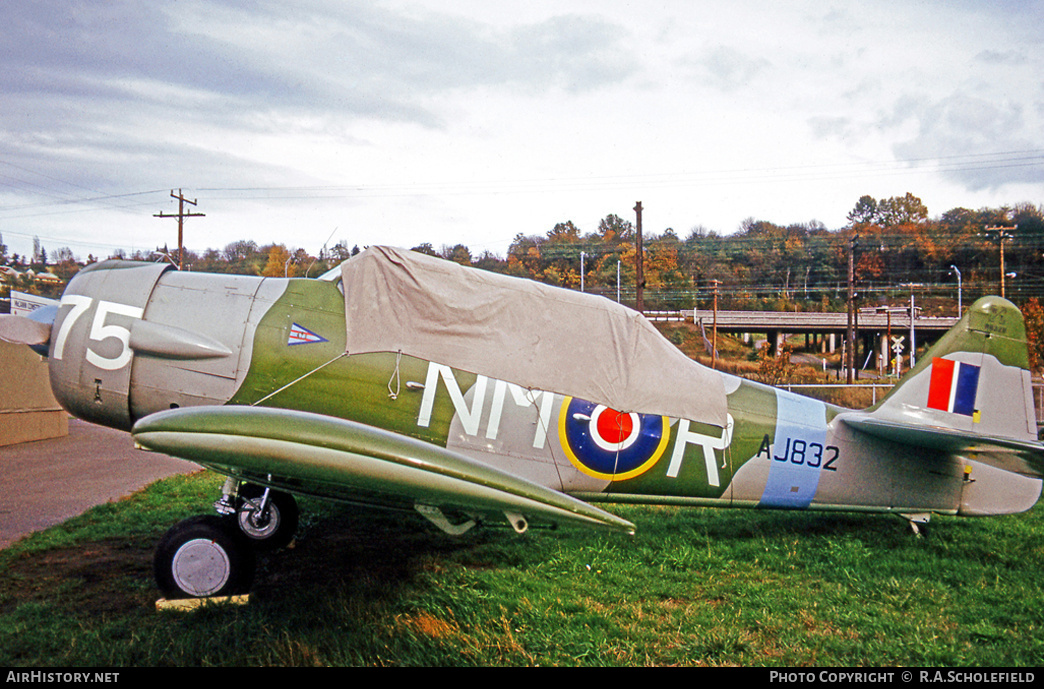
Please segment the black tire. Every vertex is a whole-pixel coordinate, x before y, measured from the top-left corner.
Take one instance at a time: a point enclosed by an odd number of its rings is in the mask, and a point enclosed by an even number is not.
[[[269,500],[264,517],[259,517],[258,510],[265,488],[256,484],[243,484],[238,491],[240,499],[236,515],[236,521],[242,534],[259,550],[275,550],[286,546],[292,541],[299,523],[299,510],[295,498],[290,494],[273,490],[269,494]]]
[[[175,525],[159,540],[154,557],[154,574],[159,588],[167,599],[236,595],[247,592],[253,580],[256,565],[253,551],[232,520],[212,515],[205,515],[187,519]]]

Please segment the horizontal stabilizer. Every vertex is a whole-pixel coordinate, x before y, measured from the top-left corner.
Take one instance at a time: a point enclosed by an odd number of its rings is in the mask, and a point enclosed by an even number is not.
[[[839,415],[838,420],[857,430],[878,438],[906,445],[961,455],[998,468],[1036,477],[1044,477],[1044,443],[1037,441],[991,436],[949,428],[892,421],[876,418],[863,412],[852,412]]]
[[[140,447],[194,461],[223,473],[266,477],[288,489],[326,497],[366,502],[378,495],[404,503],[503,517],[506,511],[555,522],[569,522],[633,533],[635,525],[587,503],[423,441],[351,421],[307,412],[251,407],[230,406],[177,409],[156,413],[137,421],[131,432]]]

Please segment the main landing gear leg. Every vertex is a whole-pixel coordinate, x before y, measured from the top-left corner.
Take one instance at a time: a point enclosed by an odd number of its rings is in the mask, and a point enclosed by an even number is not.
[[[286,546],[292,541],[299,522],[299,511],[296,501],[292,495],[253,484],[243,484],[239,489],[239,498],[236,510],[236,517],[240,530],[259,550],[275,550]]]

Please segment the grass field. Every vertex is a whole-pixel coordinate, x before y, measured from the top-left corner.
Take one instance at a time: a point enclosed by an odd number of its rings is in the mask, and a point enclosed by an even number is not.
[[[915,538],[902,520],[886,516],[610,506],[639,526],[635,537],[571,529],[516,534],[506,529],[487,529],[455,538],[436,531],[420,518],[305,501],[302,527],[294,547],[261,558],[250,604],[183,613],[157,612],[151,570],[152,547],[163,532],[181,517],[208,512],[221,480],[209,473],[165,480],[122,502],[105,505],[0,552],[0,666],[416,665],[736,665],[793,666],[820,665],[1037,666],[1044,663],[1044,507],[1016,516],[985,519],[934,518],[929,538]]]

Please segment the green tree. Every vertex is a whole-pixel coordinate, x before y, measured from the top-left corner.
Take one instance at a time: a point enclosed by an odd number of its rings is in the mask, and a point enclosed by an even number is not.
[[[410,250],[430,256],[438,257],[438,254],[431,243],[423,243],[414,247]]]
[[[223,251],[226,263],[226,272],[240,274],[251,274],[256,275],[262,272],[268,257],[269,249],[262,250],[253,240],[239,240],[226,245]],[[282,271],[278,274],[282,277]]]
[[[878,216],[877,201],[872,197],[868,195],[863,195],[857,202],[852,210],[847,217],[851,225],[855,226],[871,224],[878,222]]]
[[[451,247],[443,246],[441,257],[466,266],[471,266],[472,262],[472,258],[471,253],[467,246],[461,244],[457,244]]]
[[[335,244],[329,251],[327,257],[329,262],[336,264],[338,264],[350,258],[352,254],[346,240],[342,239]]]
[[[928,209],[919,198],[908,192],[902,197],[892,197],[880,201],[878,205],[878,222],[886,227],[916,224],[926,222],[928,218]]]
[[[33,252],[30,264],[33,269],[38,271],[42,270],[46,267],[48,259],[47,252],[41,243],[38,236],[34,236],[33,241]]]

